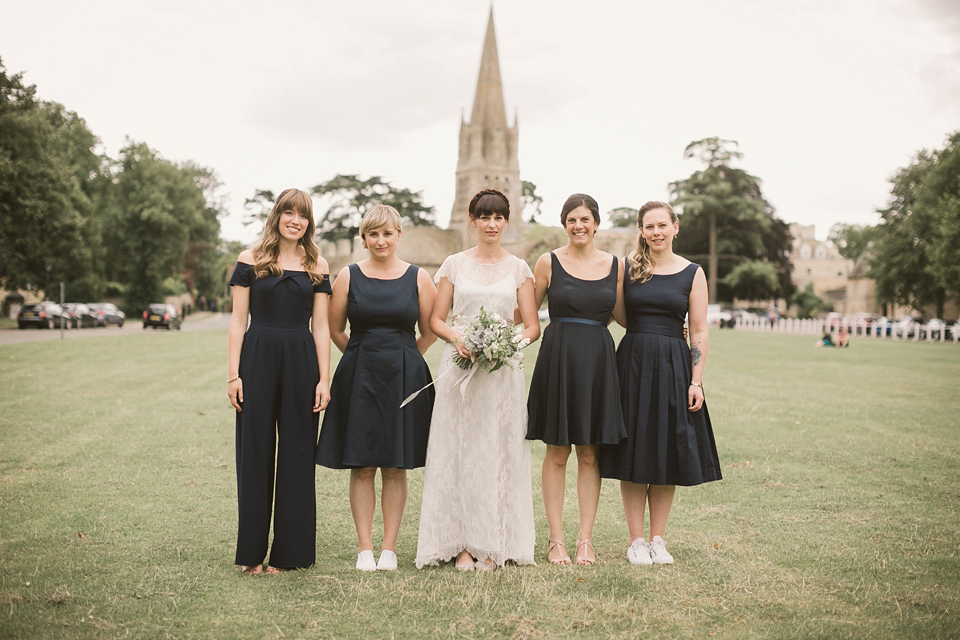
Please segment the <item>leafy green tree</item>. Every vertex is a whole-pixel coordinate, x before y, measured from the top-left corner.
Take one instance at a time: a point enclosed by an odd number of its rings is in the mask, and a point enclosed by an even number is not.
[[[732,292],[721,280],[742,260],[768,260],[777,268],[780,287],[777,295],[784,298],[791,293],[789,252],[791,243],[788,226],[775,217],[773,207],[763,198],[759,179],[743,170],[731,167],[731,163],[743,155],[734,149],[738,143],[713,137],[691,142],[684,151],[684,158],[700,160],[704,167],[687,178],[670,184],[673,203],[682,215],[681,232],[675,244],[676,251],[699,261],[706,258],[710,302],[734,297]]]
[[[245,199],[244,207],[248,213],[243,223],[246,226],[256,223],[264,224],[271,210],[276,197],[273,191],[268,190],[256,189],[253,196]]]
[[[344,239],[351,239],[357,235],[363,214],[374,204],[387,204],[397,209],[405,226],[435,226],[435,209],[422,203],[422,192],[413,192],[408,189],[394,187],[377,175],[364,179],[356,175],[345,175],[339,174],[330,180],[313,187],[312,193],[319,198],[325,209],[318,215],[317,234],[322,240],[333,241]],[[261,196],[269,192],[257,191]]]
[[[128,311],[137,313],[150,303],[160,300],[177,286],[170,282],[186,284],[185,271],[190,244],[208,244],[219,235],[216,207],[210,207],[204,192],[213,177],[211,173],[193,165],[179,166],[165,159],[145,144],[130,141],[120,152],[109,214],[109,230],[105,235],[111,258],[108,278],[125,284],[125,306]]]
[[[538,218],[542,214],[541,207],[543,200],[536,192],[536,185],[529,181],[523,180],[521,194],[521,218],[533,223],[538,223]]]
[[[789,300],[791,305],[795,305],[798,309],[797,314],[797,318],[812,318],[817,313],[825,308],[824,301],[814,293],[812,282],[804,290],[795,292]]]
[[[831,227],[828,238],[837,248],[839,254],[844,258],[855,261],[866,255],[867,251],[877,234],[877,228],[873,226],[838,223]]]
[[[907,167],[900,169],[891,180],[891,198],[886,209],[880,210],[881,222],[875,229],[876,236],[870,252],[870,268],[867,275],[876,281],[876,294],[879,302],[908,305],[920,311],[932,306],[937,316],[942,317],[947,299],[960,299],[960,177],[960,131],[949,136],[945,148],[938,150],[920,150]]]
[[[776,297],[780,291],[780,284],[776,267],[771,262],[760,260],[753,260],[739,263],[725,276],[724,283],[731,291],[735,297],[745,300],[768,300]]]
[[[73,299],[94,295],[102,289],[103,281],[96,269],[95,259],[99,246],[98,228],[90,220],[101,161],[93,149],[97,141],[82,119],[59,104],[43,102],[36,97],[36,86],[23,85],[22,74],[8,75],[0,60],[0,256],[0,280],[6,287],[42,290],[49,295],[57,290],[59,282],[66,282],[68,295]]]
[[[617,227],[626,228],[635,227],[637,223],[637,209],[629,207],[617,207],[607,212],[606,217],[611,223],[613,227]]]
[[[195,296],[214,297],[220,295],[222,288],[222,275],[220,251],[222,242],[219,237],[220,227],[219,220],[226,212],[226,204],[219,195],[222,184],[215,173],[210,169],[199,166],[192,162],[187,162],[180,170],[190,176],[204,195],[205,205],[199,219],[191,229],[184,261],[183,278],[188,291]]]
[[[939,152],[936,164],[925,178],[921,203],[923,207],[933,211],[932,233],[929,239],[929,255],[930,263],[929,272],[945,290],[947,298],[960,301],[960,130],[950,136],[944,149]],[[938,308],[938,317],[943,317],[943,308]]]

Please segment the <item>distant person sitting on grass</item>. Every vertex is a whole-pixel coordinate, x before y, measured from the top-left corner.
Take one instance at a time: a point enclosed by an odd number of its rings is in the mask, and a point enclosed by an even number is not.
[[[845,326],[840,326],[838,331],[837,342],[837,347],[849,347],[849,332]]]
[[[824,334],[821,340],[817,341],[816,346],[835,347],[836,345],[833,339],[832,333],[828,329]]]

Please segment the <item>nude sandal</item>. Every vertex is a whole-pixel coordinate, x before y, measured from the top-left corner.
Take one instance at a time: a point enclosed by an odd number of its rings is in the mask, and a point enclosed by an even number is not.
[[[581,540],[578,537],[577,546],[577,552],[575,560],[577,565],[584,566],[594,565],[596,562],[596,553],[591,539]],[[594,551],[594,559],[587,558],[585,553],[581,554],[581,548],[585,548],[588,544],[592,551]]]
[[[560,566],[568,566],[571,564],[571,560],[566,551],[564,543],[562,541],[554,539],[548,537],[548,546],[547,555],[548,561],[552,564]],[[550,554],[556,547],[560,552],[560,557],[550,559]]]

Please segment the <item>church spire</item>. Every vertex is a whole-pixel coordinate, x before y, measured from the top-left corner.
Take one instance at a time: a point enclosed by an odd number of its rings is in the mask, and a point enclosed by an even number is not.
[[[494,23],[492,6],[491,5],[488,21],[471,120],[471,124],[487,127],[499,125],[505,129],[507,125]]]
[[[458,159],[456,175],[457,186],[450,224],[453,229],[462,229],[467,247],[470,239],[467,206],[476,192],[485,188],[494,188],[503,192],[510,202],[511,211],[517,214],[511,220],[506,239],[522,239],[522,221],[519,216],[521,188],[518,158],[518,133],[516,115],[513,127],[508,125],[504,101],[492,8],[491,6],[486,32],[472,113],[470,122],[461,121]]]

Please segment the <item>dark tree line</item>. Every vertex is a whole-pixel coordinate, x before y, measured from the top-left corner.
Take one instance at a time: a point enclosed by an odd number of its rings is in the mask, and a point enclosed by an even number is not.
[[[122,299],[126,311],[137,312],[170,294],[218,295],[222,288],[219,216],[224,212],[215,195],[219,185],[213,171],[193,164],[170,162],[144,143],[129,141],[115,160],[97,151],[100,142],[81,117],[57,103],[39,100],[35,86],[24,84],[22,74],[9,75],[0,60],[0,256],[0,286],[51,293],[64,281],[69,300],[93,301],[108,297]]]
[[[960,130],[947,138],[943,149],[919,151],[908,166],[900,169],[891,179],[891,198],[886,208],[880,210],[881,223],[869,231],[864,252],[869,265],[867,275],[875,280],[877,301],[911,306],[919,311],[930,307],[937,317],[943,317],[945,304],[949,300],[960,301]]]

